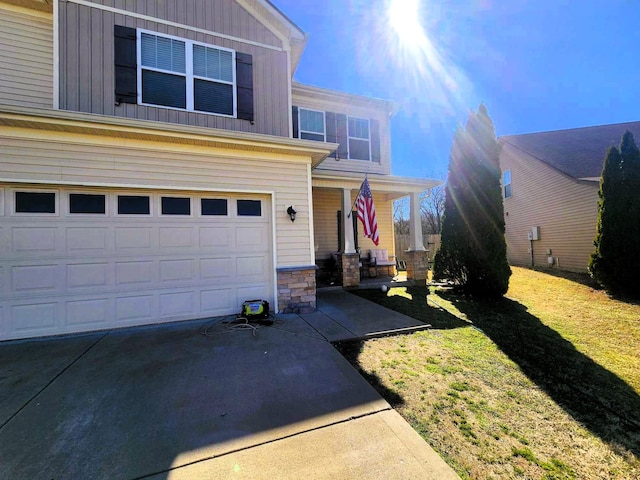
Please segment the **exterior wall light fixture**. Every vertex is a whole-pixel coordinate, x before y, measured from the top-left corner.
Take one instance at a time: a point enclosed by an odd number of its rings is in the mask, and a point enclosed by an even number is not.
[[[286,212],[289,216],[292,222],[294,222],[296,217],[297,212],[296,211],[292,205],[288,207]]]

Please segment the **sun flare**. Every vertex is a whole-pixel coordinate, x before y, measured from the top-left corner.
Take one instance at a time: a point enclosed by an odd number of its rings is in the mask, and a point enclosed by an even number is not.
[[[420,22],[420,0],[391,0],[388,9],[388,14],[389,22],[401,42],[408,46],[419,46],[425,42],[426,36],[423,28]]]

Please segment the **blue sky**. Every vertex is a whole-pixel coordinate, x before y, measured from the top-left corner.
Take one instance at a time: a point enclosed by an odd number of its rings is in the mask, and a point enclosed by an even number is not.
[[[389,27],[388,0],[272,0],[278,7],[309,35],[307,47],[294,77],[297,81],[321,87],[394,100],[403,108],[392,120],[392,171],[396,175],[445,179],[447,172],[449,151],[456,125],[466,119],[468,112],[484,101],[495,123],[497,136],[640,120],[640,2],[636,0],[419,0],[419,15],[413,16],[425,34],[417,41],[410,23],[401,32]],[[413,0],[394,0],[407,5]]]

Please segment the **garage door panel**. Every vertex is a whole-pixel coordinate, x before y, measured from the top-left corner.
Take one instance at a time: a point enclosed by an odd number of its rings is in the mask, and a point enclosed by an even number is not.
[[[159,244],[162,249],[167,249],[186,248],[190,249],[194,246],[192,236],[194,230],[190,227],[159,227]]]
[[[163,282],[188,281],[192,281],[194,277],[194,270],[193,265],[196,259],[174,259],[170,260],[159,260],[160,274],[160,281]]]
[[[235,247],[239,249],[248,249],[256,251],[264,251],[268,249],[269,241],[269,236],[267,226],[259,225],[254,227],[247,226],[237,227],[236,230],[236,238]]]
[[[235,271],[233,259],[228,257],[224,257],[222,258],[202,258],[200,261],[200,275],[202,280],[213,280],[217,282],[224,281],[231,281],[235,274]]]
[[[58,329],[59,307],[57,302],[42,303],[18,304],[11,306],[11,330],[23,334],[40,334],[55,333]]]
[[[218,251],[218,249],[231,249],[235,243],[234,238],[233,229],[230,227],[199,227],[199,245],[201,249],[209,249],[214,248]]]
[[[35,292],[39,291],[43,292],[56,290],[57,286],[57,281],[60,277],[57,264],[51,265],[32,265],[14,266],[12,269],[12,292],[18,292],[31,291]]]
[[[116,281],[116,285],[119,286],[135,284],[152,284],[154,280],[154,261],[124,261],[115,263]]]
[[[164,293],[160,294],[160,316],[164,317],[169,316],[174,316],[189,315],[195,312],[194,304],[195,296],[193,292],[189,291],[187,292],[180,292]]]
[[[263,256],[253,255],[255,256],[241,256],[236,258],[236,266],[238,278],[244,281],[249,281],[252,279],[258,279],[262,278],[266,275],[267,263],[267,259]]]
[[[71,227],[66,229],[67,249],[67,253],[75,254],[106,255],[111,249],[109,244],[110,228],[98,227],[85,228],[81,227]]]
[[[14,227],[12,231],[12,252],[18,254],[51,254],[56,252],[57,248],[57,238],[58,228],[54,227],[47,227],[43,228],[33,227]]]
[[[148,227],[116,227],[115,232],[116,232],[115,236],[116,240],[115,245],[116,249],[120,251],[135,250],[149,250],[152,246],[152,228]]]
[[[110,317],[110,305],[111,301],[107,298],[70,301],[66,303],[66,310],[65,314],[66,324],[72,327],[83,326],[88,326],[98,328],[102,325],[107,325]],[[72,330],[77,330],[77,328],[72,328]]]
[[[67,265],[66,280],[67,284],[67,288],[72,289],[95,287],[106,287],[111,283],[109,280],[111,267],[109,263],[85,263],[83,264],[71,264]]]
[[[267,287],[263,285],[248,285],[237,288],[237,292],[238,298],[240,302],[247,300],[260,299],[271,298]]]
[[[146,320],[152,321],[157,315],[157,296],[151,295],[139,295],[135,296],[121,297],[116,299],[115,309],[116,311],[116,320],[119,322],[128,322],[128,323]]]
[[[232,289],[212,289],[208,290],[203,290],[200,294],[200,303],[202,312],[212,315],[224,314],[235,308],[239,311],[237,305],[236,292]]]

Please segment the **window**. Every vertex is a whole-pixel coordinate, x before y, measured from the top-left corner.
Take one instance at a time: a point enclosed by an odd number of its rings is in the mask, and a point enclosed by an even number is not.
[[[105,214],[106,208],[105,195],[97,194],[83,194],[71,193],[69,196],[69,212],[72,214]]]
[[[324,142],[325,140],[325,114],[321,111],[310,110],[299,108],[299,138]]]
[[[508,198],[512,196],[511,174],[511,170],[507,170],[503,172],[503,176],[504,198]]]
[[[161,197],[161,211],[162,215],[191,215],[191,202],[190,198],[186,197]]]
[[[15,213],[56,213],[56,200],[55,193],[51,192],[26,192],[15,192]]]
[[[138,90],[141,94],[141,104],[164,106],[192,111],[205,112],[229,116],[236,116],[236,83],[235,54],[233,50],[197,43],[189,40],[156,34],[152,32],[140,31],[139,37]]]
[[[148,196],[118,195],[118,214],[125,214],[148,215],[150,214],[150,200]]]
[[[349,159],[364,160],[371,161],[370,137],[369,120],[352,117],[348,117],[348,155]]]
[[[238,216],[261,216],[261,201],[257,200],[237,200],[237,212]]]
[[[201,215],[206,216],[226,216],[228,213],[228,207],[226,199],[207,199],[203,198],[201,201]]]

